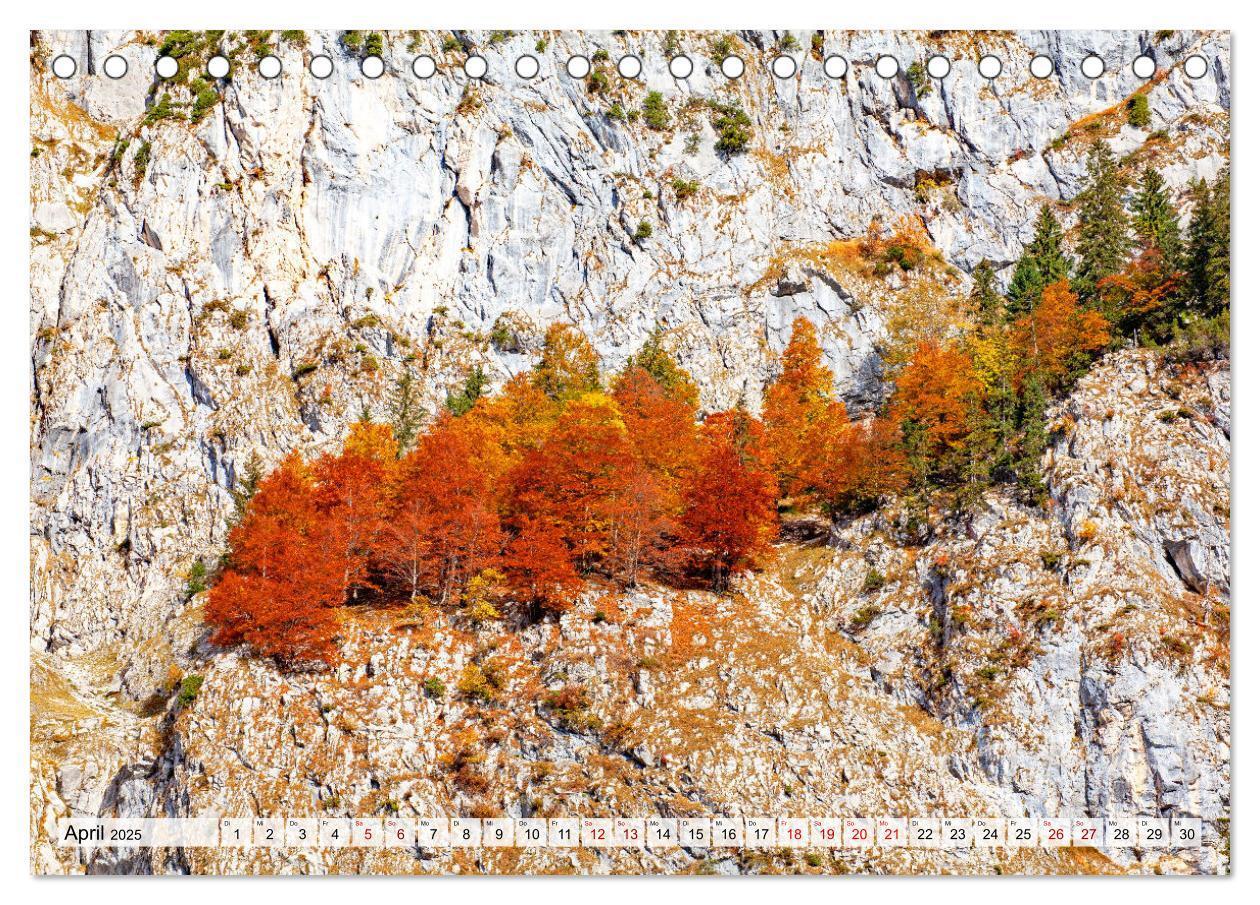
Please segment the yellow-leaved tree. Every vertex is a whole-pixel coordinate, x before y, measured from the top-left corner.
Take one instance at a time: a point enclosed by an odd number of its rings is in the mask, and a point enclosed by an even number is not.
[[[799,317],[793,323],[791,338],[780,359],[780,375],[766,387],[763,399],[763,418],[766,449],[782,495],[791,497],[804,491],[814,432],[811,425],[825,418],[835,419],[834,406],[839,406],[843,417],[843,403],[833,401],[833,375],[824,363],[816,329],[807,318]]]

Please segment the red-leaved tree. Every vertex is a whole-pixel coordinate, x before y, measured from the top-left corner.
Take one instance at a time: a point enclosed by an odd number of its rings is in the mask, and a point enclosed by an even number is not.
[[[695,569],[708,574],[715,589],[727,588],[731,573],[753,566],[768,550],[777,528],[775,477],[767,467],[760,451],[760,424],[745,412],[735,411],[711,415],[703,424],[699,462],[684,489],[685,512],[682,517],[680,541]]]
[[[205,613],[206,622],[214,629],[213,643],[228,646],[246,642],[261,654],[293,666],[333,660],[338,622],[334,609],[344,602],[345,573],[342,561],[323,555],[330,539],[315,502],[315,488],[309,471],[297,454],[292,454],[270,475],[260,483],[243,519],[230,533],[231,552],[226,570],[212,589]]]
[[[527,605],[535,618],[543,612],[563,613],[572,608],[574,595],[581,582],[574,565],[572,555],[559,528],[542,520],[526,519],[505,550],[503,564],[510,594],[517,600]]]
[[[371,553],[383,574],[413,598],[424,592],[443,604],[456,599],[471,576],[496,563],[503,541],[493,488],[471,436],[448,414],[432,430],[420,438],[415,449],[399,463],[384,521]]]

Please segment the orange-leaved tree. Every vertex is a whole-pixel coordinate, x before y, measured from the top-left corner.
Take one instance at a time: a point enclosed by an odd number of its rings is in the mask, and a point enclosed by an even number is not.
[[[322,555],[340,567],[343,575],[343,595],[357,600],[362,591],[375,589],[370,572],[370,554],[384,525],[386,487],[396,463],[397,446],[387,425],[361,422],[354,424],[340,455],[323,455],[313,463],[311,470],[315,480],[314,499],[326,545]]]
[[[541,445],[560,414],[562,405],[549,397],[536,385],[531,374],[521,373],[508,380],[499,393],[493,396],[482,396],[466,415],[459,419],[460,427],[471,437],[477,432],[475,450],[488,474],[496,480],[518,463],[525,452]]]
[[[334,609],[344,602],[345,573],[341,561],[324,555],[329,540],[325,523],[317,507],[311,473],[297,453],[289,455],[274,472],[261,481],[242,519],[229,534],[230,549],[224,572],[211,591],[204,618],[214,630],[213,643],[227,646],[246,642],[259,653],[292,665],[331,661],[335,655],[334,640],[339,626]]]
[[[755,565],[768,550],[777,529],[776,482],[773,474],[766,466],[760,447],[762,440],[760,423],[745,412],[733,411],[709,415],[702,428],[699,460],[684,489],[685,510],[681,520],[680,543],[695,569],[708,574],[714,587],[720,590],[727,586],[732,573]]]
[[[446,413],[433,428],[419,439],[414,450],[400,461],[387,506],[387,514],[371,553],[380,570],[414,598],[422,591],[443,604],[456,599],[472,576],[496,564],[502,545],[495,489],[476,444],[487,442],[481,431],[466,429],[465,420]]]
[[[559,528],[545,521],[530,518],[523,521],[507,546],[502,560],[509,592],[515,599],[527,605],[532,616],[536,618],[543,612],[564,613],[573,607],[572,598],[581,582],[574,566],[571,552]]]
[[[1152,317],[1178,298],[1184,287],[1185,274],[1166,261],[1158,247],[1148,244],[1134,260],[1130,261],[1120,273],[1103,278],[1099,283],[1099,302],[1120,331],[1125,334],[1144,326]]]
[[[861,511],[871,507],[883,497],[900,492],[907,484],[907,470],[900,428],[886,417],[870,417],[854,422],[850,421],[842,403],[832,402],[823,416],[817,419],[811,427],[810,440],[811,452],[803,478],[825,511],[834,518],[848,512]]]
[[[1023,353],[1022,366],[1017,373],[1021,381],[1036,375],[1046,387],[1061,388],[1087,365],[1093,354],[1105,347],[1110,340],[1110,330],[1106,319],[1096,311],[1083,307],[1065,279],[1046,286],[1035,309],[1015,324],[1017,343]]]
[[[814,325],[807,318],[799,317],[793,323],[791,338],[780,360],[780,375],[765,389],[762,414],[765,428],[765,444],[783,496],[792,496],[802,492],[806,487],[804,476],[811,466],[813,453],[811,424],[828,415],[832,405],[833,375],[825,365]]]
[[[631,365],[618,378],[614,395],[634,453],[634,465],[622,497],[622,509],[614,523],[613,559],[616,572],[628,584],[635,585],[643,568],[668,571],[679,565],[674,539],[683,506],[682,488],[697,460],[698,450],[694,387],[665,372],[666,380],[661,380],[659,365],[651,371],[641,365]]]
[[[613,395],[637,457],[647,470],[667,485],[677,485],[686,472],[694,463],[696,455],[697,413],[693,394],[677,393],[660,383],[652,374],[642,367],[632,366],[619,376]]]
[[[533,370],[532,378],[535,385],[550,398],[560,400],[570,398],[600,389],[600,362],[598,354],[582,331],[570,324],[557,322],[552,324],[546,331],[540,360]]]
[[[598,393],[590,393],[568,402],[551,432],[537,449],[528,451],[508,477],[510,488],[508,504],[509,520],[515,527],[529,521],[544,523],[557,529],[573,555],[574,562],[585,572],[597,566],[609,554],[614,524],[630,482],[634,464],[633,453],[617,408],[610,398]]]

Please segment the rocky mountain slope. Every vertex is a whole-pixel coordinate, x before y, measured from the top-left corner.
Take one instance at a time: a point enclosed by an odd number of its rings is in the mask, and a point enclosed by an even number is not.
[[[380,414],[395,376],[411,369],[431,409],[477,363],[497,381],[525,367],[547,322],[577,322],[613,369],[660,324],[712,407],[756,399],[796,315],[818,322],[838,387],[857,408],[880,397],[881,349],[912,274],[870,272],[843,252],[872,225],[909,218],[933,252],[931,282],[964,288],[978,260],[1014,261],[1037,204],[1071,199],[1083,179],[1083,139],[1097,137],[1157,165],[1176,191],[1228,162],[1228,36],[1212,33],[824,33],[820,51],[848,58],[848,76],[829,81],[801,32],[798,77],[779,81],[763,70],[783,34],[741,33],[725,37],[751,64],[744,79],[727,82],[710,58],[719,35],[680,33],[672,39],[698,63],[687,83],[668,77],[664,33],[459,35],[490,60],[490,77],[469,85],[446,33],[385,34],[386,77],[370,81],[334,32],[271,41],[286,74],[268,82],[241,56],[209,109],[151,77],[161,35],[43,32],[32,40],[32,859],[36,871],[119,870],[315,870],[1068,870],[1219,871],[1226,868],[1229,801],[1229,365],[1189,368],[1128,351],[1100,363],[1060,408],[1046,467],[1054,506],[1039,515],[998,497],[965,525],[943,525],[925,547],[903,547],[883,515],[842,527],[825,547],[792,543],[730,599],[651,588],[623,596],[595,587],[560,624],[481,636],[437,613],[354,614],[346,663],[336,675],[290,675],[208,646],[185,581],[194,562],[220,553],[234,485],[249,458],[333,445],[365,406]],[[1206,818],[1209,846],[1195,857],[1027,853],[965,859],[905,851],[812,864],[681,851],[659,864],[585,854],[279,855],[197,852],[121,862],[55,851],[40,838],[62,814],[450,812],[483,808],[512,813],[631,813],[652,807],[740,813],[1192,813]],[[593,93],[562,71],[568,56],[596,50],[643,55],[646,77]],[[1116,111],[1139,85],[1128,64],[1141,51],[1165,69],[1149,90],[1152,128],[1133,130]],[[746,154],[718,154],[712,100],[748,113],[751,136]],[[469,661],[491,664],[500,687],[481,705],[453,694]],[[925,93],[904,71],[936,49],[956,60],[950,76]],[[627,117],[658,89],[670,118],[660,130]],[[185,708],[172,699],[182,672],[205,675],[203,691]],[[326,82],[305,75],[305,54],[328,52],[338,69]],[[414,53],[432,53],[443,70],[425,82],[406,70]],[[527,51],[543,62],[538,80],[518,81],[509,62]],[[56,52],[77,56],[81,74],[62,82],[47,71]],[[1195,52],[1211,61],[1209,76],[1193,81],[1172,64]],[[86,73],[113,52],[130,61],[122,80]],[[1033,53],[1049,54],[1058,73],[1043,83],[1026,74]],[[880,52],[898,57],[904,74],[886,82],[872,68]],[[1102,79],[1086,80],[1078,63],[1091,50],[1108,62]],[[994,52],[1006,70],[986,83],[972,61]],[[439,701],[422,690],[433,676],[452,692]]]

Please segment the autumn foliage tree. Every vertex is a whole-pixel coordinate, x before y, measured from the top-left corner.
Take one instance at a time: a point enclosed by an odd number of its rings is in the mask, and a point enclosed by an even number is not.
[[[974,410],[981,404],[983,388],[975,373],[971,358],[955,343],[925,341],[919,343],[911,360],[898,376],[891,406],[892,416],[901,426],[906,439],[907,453],[916,469],[923,475],[949,476],[957,471],[957,455],[966,439]]]
[[[672,571],[681,564],[674,540],[679,529],[679,519],[684,509],[683,490],[697,467],[699,453],[696,400],[698,394],[689,377],[654,350],[655,360],[639,354],[618,378],[613,397],[622,416],[633,453],[632,475],[623,500],[624,510],[618,523],[615,553],[617,569],[629,585],[637,583],[641,570]]]
[[[1040,301],[1030,314],[1015,323],[1015,332],[1023,363],[1020,371],[1021,377],[1036,376],[1048,387],[1060,387],[1081,370],[1094,354],[1106,346],[1110,339],[1110,329],[1106,319],[1096,310],[1082,306],[1066,280],[1060,280],[1044,288]]]
[[[695,463],[697,452],[697,412],[694,400],[694,391],[689,388],[681,392],[661,383],[647,369],[632,365],[618,379],[613,396],[619,410],[637,462],[658,485],[665,498],[663,504],[668,511],[677,512],[680,485]]]
[[[797,318],[793,324],[790,340],[780,360],[780,375],[766,387],[763,404],[765,447],[784,496],[792,496],[806,489],[805,473],[808,469],[815,433],[811,426],[822,419],[835,416],[833,405],[840,405],[839,415],[843,417],[843,404],[832,402],[833,375],[825,365],[814,325],[806,318]]]
[[[444,604],[457,596],[468,579],[496,562],[502,543],[494,489],[478,455],[476,432],[463,429],[454,417],[447,415],[430,431],[421,437],[415,449],[398,463],[381,530],[377,534],[373,554],[383,572],[409,590],[412,599],[423,593]]]
[[[1166,341],[1171,332],[1170,318],[1161,315],[1167,310],[1169,303],[1183,291],[1184,274],[1170,264],[1158,246],[1151,244],[1143,247],[1140,253],[1119,273],[1106,277],[1099,282],[1099,299],[1101,311],[1116,327],[1122,336],[1141,332],[1158,341]]]
[[[810,453],[803,475],[812,495],[832,517],[870,509],[883,498],[900,492],[905,488],[908,475],[900,428],[886,417],[874,416],[851,422],[842,403],[832,402],[827,413],[812,426]]]
[[[526,519],[518,528],[514,536],[508,544],[502,561],[512,595],[519,601],[527,605],[534,617],[543,612],[563,613],[572,608],[572,596],[581,580],[574,566],[571,552],[559,527],[537,519]]]
[[[694,568],[708,573],[714,587],[720,590],[726,587],[733,572],[753,566],[768,550],[776,531],[777,519],[775,510],[776,482],[774,475],[766,465],[758,448],[762,441],[760,425],[743,411],[718,413],[707,418],[702,428],[699,460],[694,474],[684,490],[685,511],[682,519],[680,543],[688,553]]]
[[[386,481],[396,459],[397,447],[389,427],[368,422],[354,424],[341,454],[320,456],[312,465],[314,505],[319,516],[325,545],[323,555],[341,570],[343,596],[356,600],[361,592],[376,589],[370,574],[370,556],[384,524]]]
[[[565,399],[600,389],[600,364],[598,355],[584,334],[573,325],[557,322],[549,327],[545,334],[540,361],[534,369],[532,378],[534,384],[551,399]]]
[[[345,564],[323,554],[328,535],[315,503],[315,486],[310,470],[296,453],[287,457],[275,471],[260,481],[243,517],[228,536],[231,549],[226,568],[211,591],[204,618],[215,629],[211,640],[220,645],[248,644],[261,654],[294,666],[333,660],[338,623],[335,608],[345,602]]]

